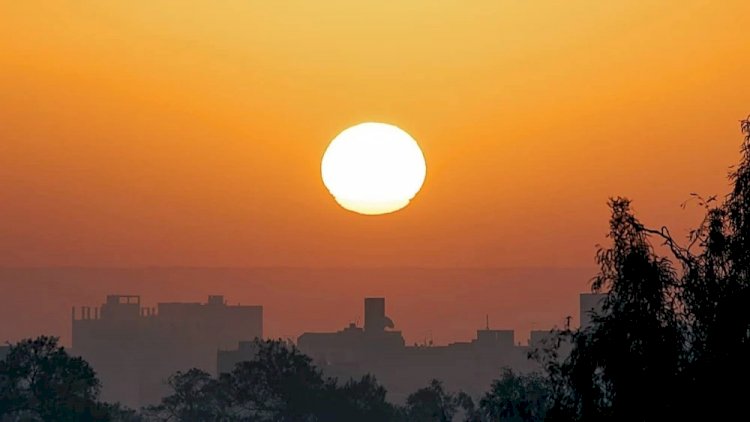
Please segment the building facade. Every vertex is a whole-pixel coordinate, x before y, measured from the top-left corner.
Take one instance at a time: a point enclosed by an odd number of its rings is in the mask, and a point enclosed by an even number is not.
[[[107,401],[118,402],[135,407],[156,403],[168,392],[166,381],[174,372],[197,368],[215,374],[217,350],[236,346],[240,342],[263,337],[263,308],[259,306],[226,305],[223,296],[209,296],[206,303],[160,303],[154,308],[143,307],[139,296],[125,295],[109,295],[100,307],[84,307],[72,310],[72,352],[86,360],[92,365],[102,383],[102,398]]]

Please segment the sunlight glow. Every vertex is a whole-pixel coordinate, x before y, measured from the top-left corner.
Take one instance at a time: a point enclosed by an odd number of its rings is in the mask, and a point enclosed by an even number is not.
[[[345,209],[367,215],[378,215],[397,211],[407,206],[423,185],[426,173],[426,165],[424,157],[417,143],[408,133],[393,125],[369,122],[356,125],[341,132],[330,144],[323,157],[321,166],[323,182],[339,204]]]

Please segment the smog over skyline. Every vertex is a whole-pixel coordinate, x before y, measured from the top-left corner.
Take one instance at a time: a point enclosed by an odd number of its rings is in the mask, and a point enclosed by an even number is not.
[[[4,329],[2,341],[18,341],[33,332],[43,332],[61,337],[62,344],[70,345],[70,321],[66,319],[72,306],[97,306],[107,294],[139,294],[148,308],[167,301],[192,302],[199,301],[212,294],[224,294],[232,304],[262,304],[265,312],[264,332],[271,338],[294,338],[306,331],[323,331],[338,328],[343,323],[363,321],[359,300],[366,296],[387,296],[409,345],[430,338],[439,345],[470,338],[476,329],[483,327],[488,316],[493,326],[514,328],[523,340],[530,330],[563,325],[567,316],[572,316],[577,325],[577,295],[588,289],[588,281],[596,271],[596,267],[561,269],[532,268],[504,269],[425,269],[409,268],[317,269],[269,268],[261,269],[223,268],[135,268],[131,269],[83,268],[0,269],[0,282],[7,287],[0,313],[1,320],[13,320],[14,324]],[[358,280],[345,289],[338,288],[347,280]],[[550,278],[558,281],[550,288],[543,287]],[[36,308],[45,308],[46,312],[30,312]]]

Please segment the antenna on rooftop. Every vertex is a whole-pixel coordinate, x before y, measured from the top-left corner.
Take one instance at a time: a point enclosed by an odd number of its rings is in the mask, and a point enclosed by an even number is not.
[[[489,330],[489,316],[490,315],[486,314],[486,330]]]

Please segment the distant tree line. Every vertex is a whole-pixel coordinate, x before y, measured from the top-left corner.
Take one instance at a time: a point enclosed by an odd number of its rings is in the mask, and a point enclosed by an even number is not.
[[[341,383],[324,376],[311,360],[292,345],[279,340],[256,341],[257,355],[253,360],[239,363],[232,372],[215,377],[199,369],[192,369],[172,375],[167,382],[172,392],[157,404],[137,411],[99,401],[100,384],[93,370],[83,359],[70,356],[53,337],[39,337],[12,345],[9,354],[0,363],[0,421],[104,421],[127,422],[156,421],[192,421],[313,422],[387,421],[446,422],[460,418],[466,421],[503,420],[514,421],[531,421],[543,414],[546,401],[545,380],[539,376],[519,376],[506,369],[477,406],[469,395],[461,392],[456,394],[445,391],[441,382],[437,380],[410,395],[402,407],[386,401],[386,391],[371,374]]]
[[[593,316],[593,324],[584,330],[560,329],[552,341],[530,355],[541,363],[542,373],[521,375],[498,367],[498,378],[477,402],[466,394],[447,392],[437,380],[410,395],[403,406],[386,402],[386,391],[372,375],[341,383],[327,377],[292,345],[279,341],[259,341],[257,357],[216,378],[198,369],[175,373],[168,381],[171,392],[160,404],[136,411],[99,401],[100,385],[91,367],[82,359],[69,356],[53,338],[43,337],[14,344],[0,366],[0,421],[260,421],[289,422],[388,421],[443,422],[459,420],[470,422],[588,421],[745,420],[750,374],[750,119],[740,122],[743,135],[740,164],[729,174],[733,189],[723,200],[692,194],[692,202],[705,209],[705,217],[683,242],[676,240],[665,226],[657,229],[647,227],[635,217],[627,198],[611,199],[610,245],[599,249],[596,258],[601,270],[592,281],[592,290],[606,293],[602,313]],[[568,343],[571,352],[562,356],[560,345]]]

